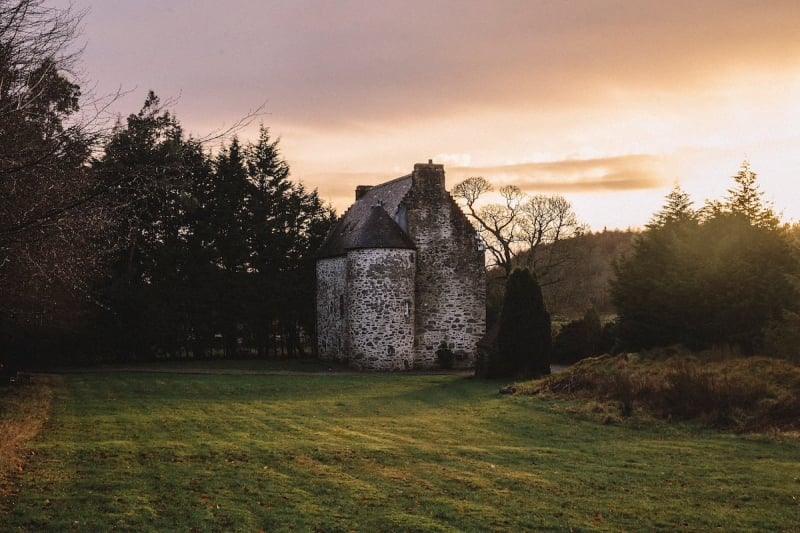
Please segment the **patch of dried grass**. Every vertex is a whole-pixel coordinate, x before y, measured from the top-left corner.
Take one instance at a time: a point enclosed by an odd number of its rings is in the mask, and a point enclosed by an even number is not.
[[[0,508],[4,508],[13,503],[16,480],[25,467],[25,447],[42,429],[49,419],[52,406],[55,388],[60,382],[60,378],[53,376],[33,376],[28,379],[0,388]]]

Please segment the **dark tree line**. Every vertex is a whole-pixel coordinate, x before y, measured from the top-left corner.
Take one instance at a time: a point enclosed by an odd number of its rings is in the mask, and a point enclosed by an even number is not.
[[[619,314],[618,335],[621,349],[637,349],[678,344],[693,348],[704,348],[720,345],[735,346],[748,353],[763,349],[766,331],[779,330],[786,314],[796,312],[800,304],[796,280],[800,272],[796,245],[791,244],[789,228],[781,226],[771,207],[763,202],[756,175],[746,162],[734,179],[734,185],[722,201],[711,202],[698,211],[693,210],[691,199],[677,186],[668,196],[664,208],[655,215],[647,230],[635,242],[631,254],[618,263],[612,294]]]
[[[96,101],[87,100],[72,70],[77,57],[70,52],[81,14],[48,6],[44,0],[0,1],[0,364],[22,366],[43,362],[175,356],[294,355],[304,348],[303,336],[313,335],[313,255],[334,216],[322,203],[316,193],[289,179],[289,168],[266,127],[255,142],[242,144],[235,138],[212,156],[201,140],[186,137],[177,119],[151,93],[140,111],[111,128],[104,122]]]
[[[203,151],[201,143],[184,137],[178,120],[160,108],[158,97],[150,93],[141,111],[117,127],[103,154],[91,167],[117,196],[114,201],[120,206],[114,229],[121,243],[113,260],[110,273],[99,292],[107,310],[99,314],[105,338],[98,339],[114,353],[133,358],[160,356],[181,357],[296,355],[304,350],[303,335],[313,335],[313,251],[319,247],[332,221],[333,213],[321,203],[317,193],[289,180],[289,168],[266,128],[262,127],[257,141],[243,145],[236,139],[213,156]]]

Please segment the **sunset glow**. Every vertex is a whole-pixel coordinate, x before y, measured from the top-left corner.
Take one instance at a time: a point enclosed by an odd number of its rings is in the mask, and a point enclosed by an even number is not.
[[[96,92],[131,91],[115,107],[121,114],[136,112],[150,88],[164,98],[178,97],[174,110],[188,132],[199,135],[231,124],[250,110],[266,102],[263,122],[280,141],[294,178],[317,190],[341,212],[348,207],[357,184],[373,184],[408,173],[416,162],[432,160],[446,165],[448,188],[467,176],[481,175],[498,184],[514,183],[527,191],[564,194],[593,230],[643,226],[676,181],[701,205],[705,199],[722,197],[744,158],[750,160],[766,194],[786,220],[800,221],[800,2],[675,1],[667,2],[590,1],[416,2],[232,1],[74,0],[76,9],[86,9],[84,75],[97,83]],[[253,136],[257,123],[239,135]]]

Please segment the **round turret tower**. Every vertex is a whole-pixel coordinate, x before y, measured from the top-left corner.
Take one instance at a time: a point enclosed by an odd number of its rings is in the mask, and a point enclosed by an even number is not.
[[[381,206],[373,206],[369,216],[363,225],[363,229],[347,251],[346,258],[347,280],[346,297],[349,363],[355,368],[369,370],[404,370],[412,368],[414,356],[414,304],[415,282],[415,252],[413,244]]]

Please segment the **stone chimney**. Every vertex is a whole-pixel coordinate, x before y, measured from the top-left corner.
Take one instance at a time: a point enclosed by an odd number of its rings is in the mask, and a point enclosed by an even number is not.
[[[357,201],[361,199],[373,186],[371,185],[359,185],[356,187],[355,194],[355,200]]]
[[[435,164],[429,159],[428,163],[418,163],[414,165],[414,170],[412,176],[412,186],[414,190],[424,193],[433,194],[445,192],[445,179],[444,166],[440,164]]]

